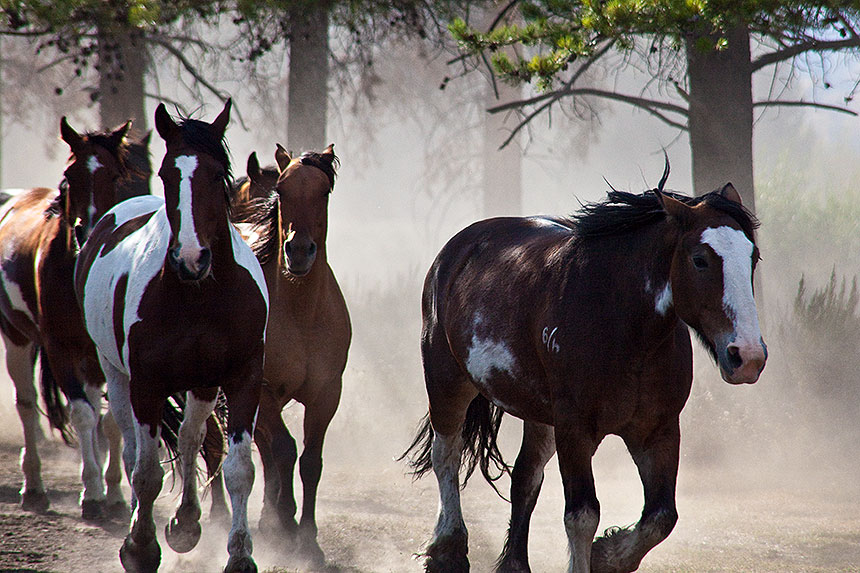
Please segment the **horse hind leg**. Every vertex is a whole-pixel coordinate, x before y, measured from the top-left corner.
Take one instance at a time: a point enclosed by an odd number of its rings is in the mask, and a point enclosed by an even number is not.
[[[101,407],[101,388],[88,386],[82,387],[77,377],[67,377],[66,390],[70,395],[70,420],[77,433],[82,463],[81,477],[84,486],[81,498],[82,519],[90,521],[104,518],[105,492],[103,466],[98,435],[98,425]]]
[[[109,411],[100,419],[103,433],[108,443],[108,464],[105,471],[106,493],[106,508],[109,516],[116,519],[128,519],[130,512],[129,506],[125,499],[121,486],[123,473],[122,466],[122,448],[123,444],[121,431],[111,411]]]
[[[592,573],[631,572],[637,570],[641,561],[648,552],[667,537],[673,529],[678,517],[675,505],[675,489],[678,465],[680,433],[677,418],[644,440],[624,439],[638,468],[644,489],[645,502],[640,520],[631,529],[612,528],[594,542],[591,553]]]
[[[511,475],[511,520],[505,547],[498,561],[497,572],[530,572],[528,561],[528,538],[530,521],[544,478],[544,467],[555,452],[555,442],[552,427],[540,423],[524,422],[522,445]]]
[[[37,402],[38,396],[34,381],[35,347],[32,343],[17,346],[4,332],[2,338],[5,345],[7,370],[14,384],[16,396],[16,408],[23,427],[25,445],[22,449],[20,462],[24,478],[21,490],[22,508],[27,511],[42,512],[47,511],[49,502],[41,476],[41,463],[38,451],[38,444],[44,437],[40,422]]]
[[[175,515],[165,527],[165,538],[171,548],[178,553],[185,553],[193,549],[199,541],[202,531],[199,521],[201,514],[197,485],[197,455],[202,446],[206,431],[206,420],[214,409],[217,396],[217,388],[214,392],[188,391],[184,417],[179,430],[178,440],[180,469],[183,485],[182,501],[176,511]]]

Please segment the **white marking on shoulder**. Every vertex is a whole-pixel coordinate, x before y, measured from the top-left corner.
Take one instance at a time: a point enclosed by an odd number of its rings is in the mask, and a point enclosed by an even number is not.
[[[87,163],[87,168],[90,173],[93,174],[100,168],[103,167],[99,160],[97,156],[93,155],[88,158]]]
[[[723,280],[724,286],[723,305],[732,320],[738,342],[758,342],[761,336],[752,286],[752,255],[754,246],[743,231],[726,226],[704,229],[702,236],[702,242],[709,245],[723,261]]]
[[[664,286],[655,296],[655,311],[661,316],[666,316],[673,303],[673,297],[671,287],[671,285],[667,282]]]
[[[252,250],[244,241],[240,232],[235,226],[231,225],[230,228],[233,253],[234,259],[237,264],[247,269],[256,283],[265,301],[267,312],[267,317],[266,324],[268,321],[268,314],[269,302],[268,289],[262,269],[257,259]],[[264,339],[266,330],[264,327]]]
[[[473,324],[473,333],[466,363],[467,370],[474,379],[481,382],[487,382],[493,371],[504,372],[513,375],[516,364],[514,357],[510,350],[503,342],[493,340],[488,338],[480,339],[475,331],[477,327],[483,320],[480,315],[476,315]]]
[[[197,237],[194,223],[192,201],[192,189],[191,180],[198,165],[198,160],[196,156],[184,155],[176,157],[175,165],[180,172],[179,197],[178,209],[180,214],[178,239],[180,244],[180,258],[188,248],[190,257],[196,258],[202,248]]]

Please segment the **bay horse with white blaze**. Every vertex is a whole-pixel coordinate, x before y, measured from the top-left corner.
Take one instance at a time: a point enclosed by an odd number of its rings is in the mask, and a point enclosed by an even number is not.
[[[161,560],[152,507],[162,486],[163,474],[157,450],[164,402],[172,393],[187,392],[185,415],[179,433],[180,467],[183,478],[183,500],[165,532],[168,543],[177,551],[190,551],[200,539],[200,510],[196,484],[196,455],[204,438],[205,420],[213,410],[219,387],[224,391],[229,409],[228,427],[229,451],[222,470],[233,509],[232,526],[228,541],[227,573],[256,571],[247,519],[247,505],[255,474],[250,448],[260,396],[268,296],[260,264],[229,220],[230,165],[224,138],[231,105],[230,100],[212,124],[188,118],[175,123],[161,103],[155,113],[156,128],[167,148],[159,173],[164,185],[164,201],[156,197],[136,197],[123,202],[104,216],[81,251],[76,270],[75,288],[108,383],[109,404],[126,440],[123,455],[137,501],[129,533],[119,553],[123,567],[130,571],[156,571]]]
[[[236,218],[239,227],[255,232],[259,237],[252,245],[265,274],[271,304],[266,346],[266,360],[259,420],[255,436],[263,464],[265,485],[263,513],[260,528],[265,531],[283,531],[296,540],[298,553],[318,565],[324,563],[324,555],[316,540],[315,504],[322,468],[322,451],[325,434],[339,403],[345,366],[351,338],[351,326],[346,304],[333,272],[327,261],[326,246],[329,197],[333,189],[338,161],[331,144],[322,153],[308,152],[293,158],[278,144],[275,157],[279,170],[275,191],[268,198],[251,201]],[[303,490],[302,520],[297,524],[293,480],[298,447],[281,417],[281,411],[292,399],[304,404],[304,448],[299,461]],[[265,177],[253,153],[248,163],[250,181],[260,187],[267,185]]]
[[[716,360],[723,378],[731,384],[755,383],[768,357],[760,332],[751,280],[759,256],[753,233],[757,223],[731,185],[695,199],[663,191],[669,163],[657,188],[641,195],[612,191],[605,202],[588,205],[571,219],[529,218],[497,218],[475,223],[452,238],[440,252],[427,275],[423,296],[422,353],[430,415],[410,448],[417,475],[433,469],[438,481],[441,504],[435,532],[425,552],[427,571],[468,571],[467,534],[459,499],[460,458],[465,458],[469,474],[478,464],[486,478],[495,479],[490,465],[507,471],[495,441],[503,412],[524,419],[522,445],[511,474],[511,518],[507,541],[497,565],[499,571],[529,571],[527,546],[529,523],[543,479],[544,466],[557,450],[565,500],[563,519],[570,550],[570,572],[634,572],[648,551],[668,536],[676,522],[675,492],[679,453],[679,415],[689,395],[692,381],[692,351],[688,326],[693,329]],[[607,434],[621,436],[638,468],[644,491],[644,506],[639,522],[627,529],[614,528],[594,540],[600,514],[590,459]]]
[[[63,117],[60,123],[61,136],[71,149],[70,161],[59,189],[38,188],[21,192],[7,200],[0,211],[0,328],[6,352],[6,366],[16,388],[16,406],[24,428],[22,504],[25,510],[44,511],[50,506],[41,477],[37,442],[41,439],[33,365],[41,352],[42,395],[51,424],[60,431],[67,443],[72,443],[68,422],[74,427],[81,452],[83,489],[81,497],[82,515],[86,520],[102,517],[105,509],[128,512],[121,489],[120,436],[111,417],[101,418],[101,406],[104,381],[93,344],[86,332],[73,288],[73,277],[78,244],[86,238],[99,218],[116,203],[116,189],[129,175],[126,135],[130,121],[113,131],[78,134]],[[106,474],[104,468],[105,430],[110,443],[110,464]],[[70,404],[70,415],[66,412],[60,400],[61,390]]]

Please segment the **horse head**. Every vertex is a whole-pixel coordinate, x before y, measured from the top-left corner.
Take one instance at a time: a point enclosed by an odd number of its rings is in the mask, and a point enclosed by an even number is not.
[[[95,224],[116,202],[116,189],[119,182],[128,176],[129,168],[126,161],[127,153],[126,136],[131,125],[131,120],[112,131],[80,134],[68,124],[66,117],[62,117],[60,125],[61,137],[69,146],[71,150],[70,161],[64,173],[64,182],[61,186],[60,193],[62,215],[67,223],[74,228],[79,245],[86,240]]]
[[[182,281],[201,281],[210,275],[212,260],[212,249],[217,238],[228,232],[230,166],[224,136],[229,119],[231,104],[229,98],[222,111],[212,123],[187,118],[175,123],[161,103],[155,111],[156,130],[165,142],[166,152],[158,174],[163,181],[166,210],[171,232],[166,262],[177,274]]]
[[[723,379],[732,384],[755,383],[767,361],[767,350],[761,334],[753,290],[753,276],[759,256],[754,237],[755,221],[742,205],[740,195],[730,183],[719,190],[704,196],[700,202],[691,205],[662,192],[662,184],[655,192],[671,224],[676,225],[679,236],[671,263],[670,284],[672,303],[680,319],[694,329],[717,362]]]
[[[297,277],[307,276],[313,266],[320,248],[324,249],[327,233],[329,195],[333,189],[338,161],[331,144],[322,153],[306,152],[294,160],[283,147],[278,144],[275,156],[280,172],[276,187],[279,203],[280,232],[285,273]]]

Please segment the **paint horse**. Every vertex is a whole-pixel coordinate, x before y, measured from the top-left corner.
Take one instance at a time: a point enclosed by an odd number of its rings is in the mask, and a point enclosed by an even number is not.
[[[49,420],[69,444],[73,441],[68,426],[70,421],[76,432],[82,459],[82,516],[86,519],[100,518],[106,509],[127,511],[120,486],[122,471],[119,464],[120,436],[111,418],[100,421],[103,378],[93,345],[85,330],[73,289],[73,275],[79,242],[86,238],[98,219],[116,202],[116,185],[128,176],[126,135],[130,122],[113,131],[78,134],[63,117],[60,124],[61,137],[71,148],[70,161],[59,189],[39,188],[21,192],[6,201],[0,213],[0,328],[6,352],[6,366],[16,388],[16,406],[24,428],[22,504],[25,510],[46,511],[49,504],[42,478],[37,444],[41,437],[33,365],[41,352],[42,394]],[[107,473],[103,469],[106,430],[110,439],[111,458]],[[71,405],[68,415],[61,401],[60,390]]]
[[[422,354],[430,414],[410,449],[418,476],[432,468],[438,480],[441,504],[435,531],[425,553],[427,571],[468,571],[467,534],[459,499],[460,458],[464,457],[470,474],[477,464],[489,480],[506,468],[495,442],[503,412],[524,419],[523,442],[511,474],[511,518],[507,541],[498,563],[499,571],[528,571],[527,534],[547,462],[557,450],[565,500],[563,520],[568,540],[572,573],[635,571],[646,553],[669,535],[676,522],[675,492],[679,453],[679,415],[689,395],[692,381],[692,351],[688,326],[692,328],[716,360],[723,378],[731,384],[755,383],[768,357],[760,332],[751,280],[759,254],[754,239],[755,219],[741,205],[739,193],[730,185],[696,199],[664,192],[669,163],[657,189],[639,195],[612,191],[604,202],[588,205],[571,220],[540,218],[497,218],[475,223],[452,238],[441,251],[427,274],[423,295]],[[613,528],[594,541],[600,515],[590,461],[602,439],[609,434],[621,436],[638,468],[644,489],[644,507],[639,522],[627,529]]]
[[[263,372],[264,341],[269,299],[259,262],[229,220],[230,167],[224,138],[231,107],[230,100],[212,123],[191,119],[173,120],[162,103],[155,111],[155,126],[167,149],[158,174],[164,185],[164,200],[147,195],[122,202],[102,218],[81,252],[76,269],[75,288],[108,383],[109,404],[125,439],[123,456],[137,502],[129,533],[119,553],[123,567],[130,571],[156,571],[162,554],[156,538],[153,505],[164,481],[158,450],[162,411],[167,397],[178,392],[187,392],[184,419],[179,431],[180,467],[183,478],[182,502],[164,532],[170,547],[181,552],[190,551],[200,539],[200,510],[196,484],[196,456],[204,439],[205,421],[213,409],[220,386],[230,409],[227,430],[230,449],[222,468],[233,511],[228,546],[227,573],[256,571],[247,519],[247,505],[254,478],[251,446]]]
[[[317,564],[324,563],[324,556],[316,540],[317,529],[315,517],[316,494],[322,471],[322,451],[325,434],[340,401],[343,374],[351,338],[351,327],[347,307],[326,255],[329,195],[333,189],[338,161],[330,144],[322,153],[308,152],[294,159],[279,144],[276,154],[279,173],[275,192],[269,198],[252,201],[239,217],[240,227],[253,229],[259,236],[253,247],[265,274],[271,304],[266,347],[265,379],[256,438],[264,469],[265,490],[261,530],[270,531],[279,525],[296,541],[298,553]],[[293,474],[297,456],[296,443],[282,420],[281,411],[292,399],[304,404],[304,447],[299,463],[303,489],[302,520],[297,524],[295,518],[297,508],[293,488]],[[252,184],[263,185],[256,155],[251,155],[248,174]]]

